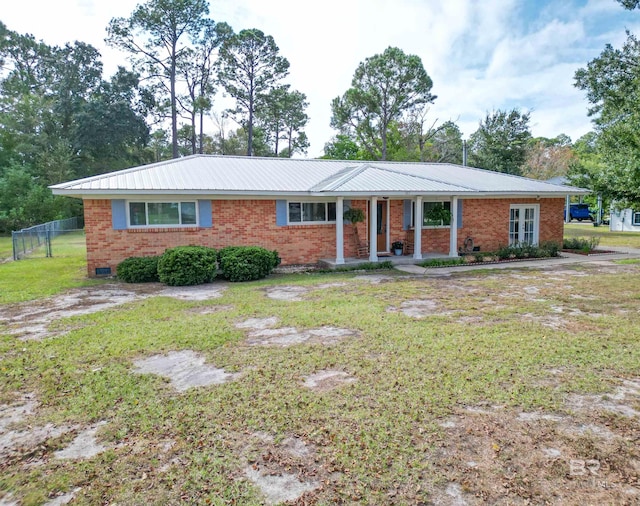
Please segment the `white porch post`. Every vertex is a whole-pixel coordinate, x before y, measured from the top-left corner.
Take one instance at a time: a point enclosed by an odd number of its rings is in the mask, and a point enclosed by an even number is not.
[[[370,205],[369,220],[370,224],[369,243],[370,255],[369,260],[372,262],[378,262],[377,251],[377,197],[373,196],[370,200]]]
[[[451,212],[450,229],[450,246],[449,257],[458,257],[457,240],[457,215],[458,197],[452,195],[450,205]]]
[[[418,260],[422,260],[422,250],[421,239],[422,235],[423,213],[422,196],[417,196],[415,201],[414,224],[414,252],[413,259]]]
[[[566,195],[565,204],[565,223],[570,223],[571,220],[570,215],[570,195]]]
[[[344,210],[344,206],[343,197],[337,197],[336,206],[336,264],[340,265],[344,264],[344,222],[343,218]]]

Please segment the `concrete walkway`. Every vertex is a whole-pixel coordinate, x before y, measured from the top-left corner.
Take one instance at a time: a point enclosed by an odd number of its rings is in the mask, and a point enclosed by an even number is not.
[[[560,257],[549,258],[498,263],[483,263],[472,265],[465,265],[448,267],[426,268],[414,264],[410,265],[394,265],[396,269],[410,274],[430,276],[445,276],[454,273],[464,272],[482,269],[517,269],[530,268],[541,269],[550,268],[561,265],[598,262],[640,258],[640,249],[628,248],[612,247],[607,249],[616,253],[584,255],[562,252]]]

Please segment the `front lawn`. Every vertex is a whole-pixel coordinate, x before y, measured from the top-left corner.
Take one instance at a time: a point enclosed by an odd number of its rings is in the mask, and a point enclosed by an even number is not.
[[[602,225],[596,228],[591,224],[577,224],[573,223],[564,225],[564,238],[581,238],[595,237],[600,239],[599,246],[602,248],[619,246],[617,247],[623,247],[640,248],[640,232],[630,232],[610,231],[608,226]]]
[[[32,324],[47,320],[44,302],[0,306],[0,406],[31,403],[30,413],[8,426],[27,441],[10,449],[4,437],[0,492],[23,504],[41,504],[61,494],[74,494],[73,504],[274,504],[286,499],[291,504],[563,504],[622,504],[640,498],[637,435],[640,431],[640,323],[638,316],[640,263],[461,273],[448,277],[406,277],[393,272],[280,275],[263,281],[240,284],[213,283],[197,290],[171,291],[160,285],[107,284],[98,287],[111,298],[132,294],[132,301],[89,314],[57,315],[47,325],[52,337],[27,341]],[[139,373],[139,363],[167,361],[179,352],[193,365],[213,367],[226,382],[183,389],[160,374]],[[90,428],[102,450],[85,458],[57,458]],[[95,288],[77,307],[87,307],[102,293]],[[194,376],[176,368],[174,376],[183,381]],[[48,435],[36,437],[45,426]]]
[[[13,253],[12,244],[12,240],[11,235],[7,236],[0,235],[0,262],[1,262],[12,257]]]
[[[86,246],[83,232],[74,232],[61,235],[53,240],[51,258],[46,258],[43,251],[18,261],[11,261],[0,263],[0,304],[25,301],[56,294],[69,288],[94,284],[98,281],[86,279]],[[12,256],[12,250],[8,250],[8,257]],[[11,238],[9,238],[9,248],[11,248]],[[0,242],[0,249],[4,243]]]

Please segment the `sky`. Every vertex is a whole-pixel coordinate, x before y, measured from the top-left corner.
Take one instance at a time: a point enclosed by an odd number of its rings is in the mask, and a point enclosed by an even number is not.
[[[574,73],[601,53],[607,43],[620,48],[626,37],[625,30],[640,34],[640,11],[626,11],[614,0],[210,0],[210,16],[215,22],[225,21],[237,32],[243,29],[256,28],[273,37],[282,55],[290,61],[290,73],[284,82],[307,96],[309,121],[306,129],[311,145],[306,156],[312,158],[322,156],[324,146],[337,132],[330,127],[332,99],[345,93],[359,63],[391,46],[420,57],[433,83],[432,93],[437,96],[429,111],[426,122],[438,124],[450,120],[457,123],[466,139],[478,128],[480,121],[493,111],[516,108],[531,113],[530,126],[534,136],[554,137],[563,132],[575,140],[592,129],[585,93],[574,87]],[[60,45],[77,40],[92,44],[102,53],[106,78],[114,73],[118,65],[127,65],[125,54],[104,44],[107,23],[114,17],[128,17],[140,0],[22,0],[18,2],[5,2],[0,12],[0,19],[12,31],[31,34],[50,45]],[[219,96],[213,108],[219,112],[229,106],[228,99]]]

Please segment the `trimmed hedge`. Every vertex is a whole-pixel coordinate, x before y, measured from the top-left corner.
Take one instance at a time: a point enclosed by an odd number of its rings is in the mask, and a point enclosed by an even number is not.
[[[263,278],[270,274],[280,263],[281,260],[276,250],[270,251],[264,248],[255,246],[233,246],[223,248],[218,251],[218,260],[220,268],[224,277],[230,281],[235,282],[249,281]]]
[[[158,261],[158,273],[160,281],[170,286],[181,286],[203,284],[214,280],[217,272],[217,255],[215,249],[202,246],[181,246],[167,249]]]
[[[159,281],[158,272],[158,262],[160,257],[156,256],[148,257],[129,257],[117,265],[117,275],[120,280],[129,283],[134,283],[155,282]]]

